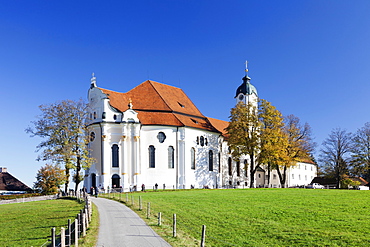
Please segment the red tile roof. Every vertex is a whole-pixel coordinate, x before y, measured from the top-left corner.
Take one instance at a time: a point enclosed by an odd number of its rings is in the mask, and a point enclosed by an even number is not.
[[[138,114],[138,118],[143,125],[155,125],[184,126],[202,129],[210,131],[224,133],[222,126],[226,124],[227,127],[227,122],[219,120],[206,118],[198,109],[183,91],[182,89],[148,80],[141,84],[126,93],[122,93],[100,88],[109,98],[111,106],[122,112],[126,111],[128,108],[128,104],[131,98],[133,108]]]

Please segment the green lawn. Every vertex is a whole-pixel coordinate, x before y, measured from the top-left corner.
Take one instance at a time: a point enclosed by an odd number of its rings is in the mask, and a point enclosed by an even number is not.
[[[168,241],[174,246],[199,245],[202,225],[206,225],[206,246],[357,246],[370,246],[370,236],[368,232],[368,225],[370,221],[370,191],[340,190],[279,189],[250,189],[236,190],[196,190],[136,193],[130,194],[129,200],[133,194],[135,203],[134,209],[145,218],[147,202],[151,202],[152,219],[148,223]],[[172,216],[175,212],[177,214],[179,238],[189,236],[196,241],[192,241],[188,239],[186,243],[179,239],[174,240],[171,236],[171,229],[168,225],[172,225]],[[156,227],[156,215],[162,211],[165,226]],[[138,212],[138,197],[142,196],[144,211]],[[126,197],[123,193],[121,197],[122,201],[126,201]]]
[[[56,232],[60,233],[60,227],[66,227],[69,219],[73,221],[76,216],[83,207],[83,203],[79,203],[75,200],[69,200],[60,199],[56,200],[51,200],[31,202],[10,204],[0,205],[0,246],[33,246],[38,247],[45,243],[50,237],[52,227],[56,227]]]

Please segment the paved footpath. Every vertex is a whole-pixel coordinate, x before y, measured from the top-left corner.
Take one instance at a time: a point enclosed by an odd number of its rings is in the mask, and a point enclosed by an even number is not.
[[[92,198],[92,202],[97,206],[99,212],[100,218],[99,234],[97,243],[97,247],[169,247],[172,245],[169,244],[158,235],[134,212],[122,203],[104,198]]]

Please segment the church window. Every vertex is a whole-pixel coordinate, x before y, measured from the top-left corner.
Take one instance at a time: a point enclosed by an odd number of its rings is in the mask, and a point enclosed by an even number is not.
[[[247,161],[245,158],[244,162],[245,176],[248,177],[248,168],[247,170],[248,165]]]
[[[236,170],[237,174],[238,178],[240,175],[240,161],[237,161],[236,166],[236,167],[237,172]]]
[[[196,159],[195,155],[196,155],[194,146],[192,149],[191,147],[191,169],[195,170],[196,164]]]
[[[292,174],[292,179],[294,179],[294,174]]]
[[[162,143],[165,141],[166,137],[166,136],[163,132],[159,132],[157,136],[157,138],[161,144]]]
[[[305,179],[307,182],[307,175],[305,175]]]
[[[218,152],[218,171],[220,174],[221,170],[221,154],[222,153]]]
[[[273,174],[273,179],[275,180],[277,178],[276,174]]]
[[[117,119],[117,115],[115,114],[114,113],[113,119],[116,120]]]
[[[102,119],[105,119],[106,117],[106,112],[103,112],[102,115]]]
[[[209,171],[213,171],[213,152],[211,149],[209,152]]]
[[[169,146],[168,151],[168,168],[174,168],[174,150],[173,146]]]
[[[114,144],[112,147],[112,167],[119,167],[119,148],[117,144]]]
[[[197,145],[201,144],[199,142],[199,137],[198,135],[196,141]]]
[[[149,152],[149,168],[155,168],[155,147],[152,145],[150,145],[148,150]]]
[[[95,111],[94,113],[94,119],[98,118],[97,117],[97,115]]]
[[[204,144],[204,138],[202,135],[200,138],[200,144],[203,148]]]
[[[230,156],[228,159],[228,175],[231,176],[232,174],[232,160]]]
[[[205,138],[205,143],[206,147],[208,144],[208,140],[209,139]]]
[[[91,132],[90,135],[90,141],[93,142],[96,136],[95,132]]]

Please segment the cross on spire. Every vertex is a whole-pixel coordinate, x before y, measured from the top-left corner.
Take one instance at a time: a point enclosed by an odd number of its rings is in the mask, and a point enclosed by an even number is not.
[[[248,78],[248,62],[246,59],[245,66],[246,66],[245,73],[247,74],[245,74]]]

